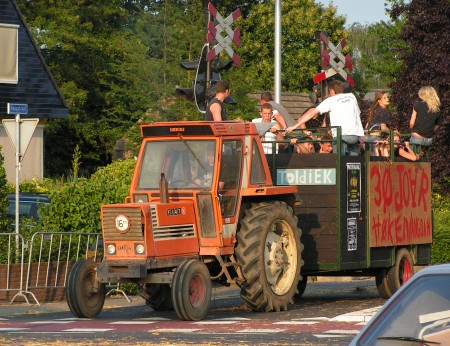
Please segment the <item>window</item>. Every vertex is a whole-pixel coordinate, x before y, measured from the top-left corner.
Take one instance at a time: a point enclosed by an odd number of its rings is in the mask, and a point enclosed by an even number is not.
[[[0,23],[0,83],[18,84],[18,31],[19,25],[4,24]]]

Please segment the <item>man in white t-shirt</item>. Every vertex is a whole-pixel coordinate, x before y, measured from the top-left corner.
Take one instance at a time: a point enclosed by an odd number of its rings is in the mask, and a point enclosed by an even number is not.
[[[272,115],[273,111],[272,106],[268,103],[264,103],[266,104],[261,105],[261,110],[260,112],[261,118],[253,119],[252,122],[255,123],[268,123],[273,124],[272,128],[279,130],[280,128],[279,124],[275,121],[272,120]],[[267,130],[261,137],[261,141],[275,141],[280,140],[280,138],[277,138],[277,135]],[[272,154],[273,143],[262,143],[265,154]],[[276,153],[278,150],[278,143],[276,146]]]
[[[329,84],[330,92],[330,97],[321,102],[317,107],[310,109],[300,117],[295,125],[287,128],[285,132],[289,133],[296,129],[317,115],[328,112],[330,117],[330,126],[340,126],[342,139],[342,152],[344,155],[346,151],[353,156],[358,155],[358,151],[357,144],[360,136],[364,136],[364,132],[360,117],[360,110],[355,96],[351,93],[343,93],[344,89],[342,81],[334,80]],[[336,129],[332,129],[333,137],[336,138]]]

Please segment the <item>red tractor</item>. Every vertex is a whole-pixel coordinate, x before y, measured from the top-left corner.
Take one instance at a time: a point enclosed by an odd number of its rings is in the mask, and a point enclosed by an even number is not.
[[[67,300],[71,311],[76,317],[93,318],[101,312],[106,295],[105,283],[135,282],[139,286],[148,306],[158,311],[173,309],[181,320],[201,320],[208,312],[213,280],[225,285],[236,284],[241,288],[241,296],[248,307],[255,311],[279,311],[287,309],[298,289],[303,261],[301,256],[303,248],[298,221],[293,211],[297,186],[274,186],[257,129],[253,123],[233,122],[190,122],[159,123],[141,126],[142,142],[128,197],[123,204],[105,205],[101,208],[104,256],[100,264],[85,260],[76,262],[69,275],[66,286]]]

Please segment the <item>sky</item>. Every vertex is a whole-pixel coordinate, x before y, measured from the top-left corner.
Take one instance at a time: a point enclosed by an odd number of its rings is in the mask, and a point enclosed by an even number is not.
[[[385,14],[385,8],[384,6],[385,0],[319,0],[323,5],[328,5],[332,2],[337,9],[337,14],[347,17],[346,26],[349,26],[355,22],[358,22],[363,25],[372,24],[382,20],[387,22],[391,19]]]

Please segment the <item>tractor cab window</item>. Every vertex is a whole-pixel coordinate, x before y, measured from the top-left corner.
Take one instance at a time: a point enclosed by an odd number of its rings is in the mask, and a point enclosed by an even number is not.
[[[183,140],[178,139],[171,141],[166,141],[150,142],[146,143],[138,180],[138,189],[159,189],[160,174],[164,172],[170,188],[175,189],[211,189],[213,178],[215,159],[215,141]]]
[[[222,216],[225,217],[229,217],[233,216],[235,212],[237,199],[240,186],[240,179],[243,149],[242,141],[238,140],[225,140],[222,145],[222,156],[219,180],[221,198]]]

